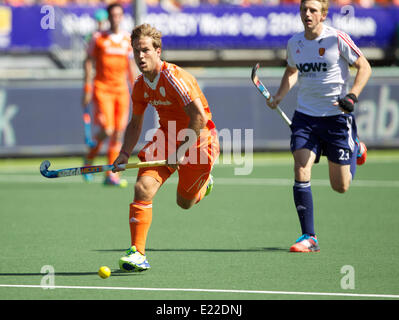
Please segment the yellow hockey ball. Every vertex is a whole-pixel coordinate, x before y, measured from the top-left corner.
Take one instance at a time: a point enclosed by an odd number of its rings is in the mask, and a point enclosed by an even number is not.
[[[128,181],[124,179],[121,179],[119,183],[119,186],[122,188],[126,188],[128,185]]]
[[[101,266],[99,269],[98,274],[101,278],[105,279],[109,277],[111,275],[111,271],[109,267],[105,266]]]

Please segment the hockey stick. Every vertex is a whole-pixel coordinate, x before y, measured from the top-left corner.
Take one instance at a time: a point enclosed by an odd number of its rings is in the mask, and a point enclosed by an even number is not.
[[[73,176],[85,174],[102,172],[109,171],[114,169],[114,165],[83,166],[83,167],[70,168],[55,170],[48,170],[51,164],[49,160],[44,160],[40,166],[40,171],[43,176],[47,178],[56,178],[69,176]],[[162,166],[166,165],[166,160],[159,160],[157,161],[153,161],[123,164],[118,167],[124,169],[138,168],[151,167]]]
[[[96,145],[95,140],[94,142],[92,138],[91,125],[91,118],[88,105],[84,107],[83,114],[84,128],[85,140],[85,144],[91,148],[92,148]]]
[[[267,100],[271,102],[273,101],[273,99],[270,93],[267,89],[259,79],[257,75],[257,71],[259,68],[259,63],[258,63],[253,67],[252,71],[251,78],[254,84],[259,91],[266,99]],[[278,105],[275,110],[276,110],[283,119],[288,125],[289,126],[291,126],[291,121],[281,108]]]

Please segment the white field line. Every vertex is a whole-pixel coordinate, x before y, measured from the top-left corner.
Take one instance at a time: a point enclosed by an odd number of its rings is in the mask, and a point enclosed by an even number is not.
[[[254,167],[282,166],[287,165],[293,165],[294,163],[293,158],[286,157],[282,158],[261,159],[253,158],[253,163]],[[247,161],[250,159],[243,157],[232,158],[234,157],[217,160],[214,167],[242,167],[245,161]],[[378,156],[371,158],[372,157],[367,158],[367,164],[390,164],[399,162],[399,157]],[[324,157],[322,157],[317,165],[328,165],[328,160]]]
[[[27,172],[38,171],[42,160],[37,160],[35,164],[27,163],[19,163],[18,160],[0,160],[0,172]],[[253,160],[253,165],[256,167],[275,166],[282,165],[292,165],[293,161],[292,157],[288,156],[265,158],[257,158],[256,156],[252,158]],[[246,159],[244,155],[240,156],[231,156],[219,157],[215,164],[215,167],[242,167]],[[367,159],[367,163],[379,164],[390,163],[399,163],[399,155],[370,155]],[[65,167],[73,167],[74,165],[69,161],[60,161],[54,160],[54,165],[58,168]],[[327,161],[325,157],[321,157],[319,165],[327,165]],[[74,164],[78,166],[82,164],[78,162]],[[139,161],[138,159],[131,161]],[[250,154],[245,156],[250,157]]]
[[[225,185],[238,186],[242,185],[253,186],[293,186],[293,179],[283,178],[238,178],[234,177],[228,178],[218,178],[217,175],[214,179],[215,183],[219,185]],[[70,183],[84,183],[81,177],[70,177],[54,178],[50,179],[42,177],[40,174],[35,175],[17,174],[12,175],[10,174],[0,174],[0,183],[39,183],[43,184],[45,183],[49,184]],[[399,188],[399,180],[353,180],[351,187],[374,187]],[[317,186],[330,187],[330,182],[326,179],[312,179],[311,186]],[[100,173],[93,183],[102,183],[103,177]],[[125,177],[129,183],[135,183],[136,177],[129,176],[131,177]],[[167,183],[177,183],[177,177],[173,177],[168,179]]]
[[[152,291],[187,292],[196,292],[219,293],[229,293],[252,294],[266,294],[289,295],[300,295],[315,296],[348,297],[371,298],[384,298],[399,299],[399,295],[392,294],[356,293],[346,293],[324,292],[313,292],[277,291],[255,290],[240,290],[218,289],[204,289],[182,288],[143,288],[121,287],[104,287],[82,286],[54,286],[48,287],[40,285],[7,284],[0,284],[0,287],[7,288],[30,288],[53,289],[69,289],[92,290],[109,290],[132,291]]]
[[[194,292],[217,293],[228,293],[249,294],[294,295],[326,296],[349,297],[374,298],[386,298],[399,299],[399,295],[387,294],[368,294],[346,293],[311,292],[302,292],[280,291],[251,290],[240,290],[218,289],[206,289],[184,288],[148,288],[126,287],[110,287],[88,286],[54,286],[48,287],[40,285],[27,285],[5,284],[0,284],[0,287],[9,288],[31,288],[54,289],[69,289],[92,290],[109,290],[132,291],[143,291],[176,292]]]

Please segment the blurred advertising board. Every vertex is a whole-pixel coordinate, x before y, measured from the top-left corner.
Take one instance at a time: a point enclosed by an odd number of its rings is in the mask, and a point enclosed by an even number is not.
[[[221,5],[217,6],[202,5],[197,7],[184,7],[180,10],[171,12],[160,7],[148,7],[144,21],[155,26],[162,31],[164,38],[164,49],[238,49],[285,48],[287,40],[295,33],[301,31],[302,27],[297,6],[254,6],[246,7]],[[67,46],[68,38],[78,36],[85,37],[95,30],[96,26],[93,16],[94,12],[97,8],[72,6],[61,8],[44,5],[42,6],[16,7],[0,6],[0,49],[13,50],[49,50],[54,44],[60,47]],[[350,34],[359,47],[369,47],[390,48],[393,44],[399,19],[399,7],[374,7],[370,9],[349,6],[341,7],[330,7],[327,23]],[[134,24],[132,7],[126,7],[123,27],[130,32]]]
[[[84,131],[81,102],[82,90],[82,79],[73,80],[16,80],[0,83],[0,156],[37,156],[46,154],[57,155],[83,154],[86,149],[84,142]],[[244,68],[239,75],[232,77],[221,76],[228,71],[219,70],[219,76],[204,76],[197,73],[197,78],[209,103],[214,120],[221,137],[221,145],[236,148],[243,148],[246,143],[252,144],[254,150],[289,150],[290,130],[275,112],[266,107],[264,99],[254,87],[249,77],[251,69]],[[359,136],[370,147],[378,147],[382,148],[399,147],[399,77],[373,76],[360,96],[355,115],[357,123]],[[151,138],[151,129],[157,126],[157,117],[150,106],[146,111],[143,129],[138,148]],[[295,110],[297,88],[293,87],[280,105],[290,118]],[[272,93],[276,91],[281,77],[262,76],[262,80]],[[246,137],[252,141],[244,141],[243,137],[247,133]],[[232,147],[229,142],[241,144]],[[235,139],[236,134],[241,138]]]

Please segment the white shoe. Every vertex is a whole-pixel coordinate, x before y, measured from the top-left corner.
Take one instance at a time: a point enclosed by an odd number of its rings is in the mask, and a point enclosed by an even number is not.
[[[126,251],[126,255],[120,258],[119,263],[120,269],[124,271],[130,272],[137,271],[143,271],[149,269],[150,267],[145,255],[142,254],[138,251],[137,250],[135,246],[133,246]]]

